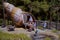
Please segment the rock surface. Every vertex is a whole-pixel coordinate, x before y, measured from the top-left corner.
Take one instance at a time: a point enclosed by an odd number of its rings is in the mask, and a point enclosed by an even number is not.
[[[15,28],[15,30],[14,31],[7,31],[7,27],[3,28],[0,27],[0,30],[2,30],[3,32],[10,33],[10,34],[20,34],[21,33],[27,34],[27,36],[31,38],[31,35],[33,35],[33,38],[37,39],[36,38],[40,38],[41,40],[43,40],[44,37],[48,36],[48,37],[53,37],[54,38],[54,40],[58,40],[59,39],[59,36],[56,33],[52,33],[51,30],[40,30],[39,28],[37,33],[38,36],[34,36],[35,32],[33,31],[32,32],[28,32],[27,29],[23,29],[23,28]],[[42,39],[41,38],[42,38]],[[38,40],[38,39],[37,40]]]

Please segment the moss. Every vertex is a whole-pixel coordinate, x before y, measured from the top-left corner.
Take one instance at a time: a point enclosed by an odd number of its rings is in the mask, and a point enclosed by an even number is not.
[[[54,33],[58,32],[58,30],[54,29],[51,31]]]
[[[58,35],[59,37],[60,40],[60,34]]]
[[[20,34],[12,34],[4,33],[0,31],[0,40],[31,40],[28,36],[22,33]]]
[[[43,40],[51,40],[51,38],[47,37]]]
[[[43,27],[42,26],[38,26],[38,29],[43,29]]]

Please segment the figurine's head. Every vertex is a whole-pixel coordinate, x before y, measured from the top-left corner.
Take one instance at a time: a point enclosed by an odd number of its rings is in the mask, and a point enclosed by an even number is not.
[[[15,5],[10,4],[6,2],[3,3],[3,4],[6,10],[10,12],[11,12],[14,6]]]

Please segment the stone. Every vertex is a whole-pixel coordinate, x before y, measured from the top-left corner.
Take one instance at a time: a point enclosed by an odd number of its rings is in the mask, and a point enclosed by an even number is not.
[[[11,25],[8,26],[8,31],[14,31],[15,27]]]

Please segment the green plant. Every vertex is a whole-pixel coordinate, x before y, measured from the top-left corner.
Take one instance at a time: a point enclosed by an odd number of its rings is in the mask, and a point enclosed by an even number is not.
[[[2,25],[2,19],[0,19],[0,25]]]
[[[19,33],[19,37],[23,40],[32,40],[25,35],[26,34],[21,33],[20,35]]]
[[[12,21],[9,21],[9,25],[13,24],[12,23]]]
[[[6,21],[6,25],[8,25],[8,20],[4,20]]]

